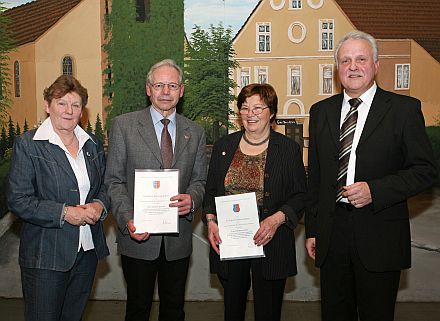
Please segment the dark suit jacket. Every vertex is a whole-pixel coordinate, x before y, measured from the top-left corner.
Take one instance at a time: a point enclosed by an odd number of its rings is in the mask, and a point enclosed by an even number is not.
[[[37,130],[33,130],[15,138],[9,180],[8,202],[9,210],[23,220],[20,244],[19,262],[22,267],[66,271],[72,267],[76,259],[79,241],[79,227],[69,224],[66,220],[63,225],[61,221],[64,206],[74,206],[79,204],[80,198],[76,177],[64,152],[61,148],[46,141],[34,141],[33,136]],[[103,230],[102,220],[106,217],[109,203],[103,181],[105,169],[105,157],[103,147],[93,134],[89,134],[93,140],[88,140],[83,147],[86,165],[90,183],[90,190],[85,203],[99,200],[105,209],[100,221],[94,225],[90,225],[97,258],[101,259],[109,254]]]
[[[264,185],[264,197],[262,209],[260,213],[260,222],[280,209],[288,218],[288,222],[280,226],[270,242],[264,248],[266,256],[263,260],[262,269],[263,276],[267,279],[280,279],[297,274],[295,240],[293,230],[297,225],[303,214],[305,195],[306,191],[304,167],[299,145],[287,137],[276,132],[271,131],[266,161]],[[240,142],[243,132],[237,132],[222,138],[214,145],[209,168],[204,205],[204,216],[208,213],[217,215],[215,207],[215,197],[225,195],[224,179]],[[227,275],[228,261],[220,262],[219,257],[211,247],[210,256],[211,272]]]
[[[133,219],[134,199],[134,183],[135,169],[163,169],[160,148],[155,131],[149,107],[142,110],[121,115],[113,119],[109,137],[109,150],[105,180],[111,201],[113,214],[116,219],[120,231],[117,235],[118,249],[119,253],[130,257],[147,260],[154,260],[159,256],[162,239],[162,235],[152,235],[147,241],[141,242],[134,241],[130,236],[126,228],[127,221]],[[206,175],[206,142],[204,130],[200,126],[177,113],[176,118],[176,140],[172,164],[172,168],[179,169],[179,193],[191,194],[196,209],[201,206],[205,189]],[[192,229],[191,216],[179,216],[179,234],[168,234],[163,237],[165,244],[165,253],[168,260],[176,260],[190,256],[192,249]]]
[[[411,264],[410,231],[407,199],[432,185],[435,180],[437,172],[430,144],[426,134],[420,101],[412,97],[399,95],[377,88],[356,152],[355,182],[364,181],[368,183],[373,203],[360,209],[354,210],[355,242],[361,260],[366,269],[372,271],[388,271],[409,268]],[[340,117],[343,98],[342,93],[314,104],[310,111],[309,180],[309,202],[306,214],[306,237],[316,237],[316,265],[321,267],[327,254],[332,227],[335,206],[338,163]]]

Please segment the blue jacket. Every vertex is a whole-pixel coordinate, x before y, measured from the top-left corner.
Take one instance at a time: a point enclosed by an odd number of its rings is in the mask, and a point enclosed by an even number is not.
[[[8,206],[11,212],[23,220],[19,256],[19,262],[21,267],[66,271],[72,267],[76,259],[79,241],[79,227],[62,221],[62,214],[65,206],[74,206],[79,204],[80,198],[76,177],[64,152],[61,148],[46,141],[33,141],[35,129],[20,136],[15,138],[9,179]],[[87,196],[86,203],[96,200],[100,201],[105,209],[101,218],[95,225],[90,225],[97,258],[101,259],[109,254],[103,230],[102,220],[106,217],[109,204],[103,180],[105,169],[105,157],[102,144],[90,133],[91,138],[84,144],[83,149],[88,174],[90,182],[90,190]]]

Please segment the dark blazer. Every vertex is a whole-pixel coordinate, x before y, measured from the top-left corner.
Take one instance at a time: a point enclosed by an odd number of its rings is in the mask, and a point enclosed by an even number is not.
[[[306,186],[305,172],[299,145],[285,136],[271,130],[264,175],[264,197],[262,209],[260,213],[260,221],[280,210],[288,217],[288,222],[280,226],[270,242],[264,248],[266,257],[260,260],[263,260],[262,269],[263,276],[267,279],[280,279],[297,274],[295,240],[293,230],[297,225],[303,214]],[[209,168],[203,209],[204,217],[208,213],[217,215],[215,207],[215,197],[225,195],[224,179],[240,142],[243,132],[237,132],[222,138],[214,145]],[[210,262],[211,272],[227,276],[228,261],[220,262],[219,257],[211,247],[210,254]]]
[[[22,267],[66,271],[72,267],[76,259],[79,241],[79,227],[70,224],[66,221],[62,225],[62,214],[65,206],[74,206],[79,204],[80,198],[76,177],[64,152],[61,148],[46,141],[33,141],[36,130],[32,130],[15,138],[9,180],[8,202],[9,210],[23,220],[20,245],[19,262]],[[105,169],[105,158],[103,146],[93,134],[89,134],[92,138],[87,141],[83,148],[87,170],[90,182],[90,190],[86,199],[86,204],[95,200],[99,200],[105,209],[100,221],[90,226],[97,258],[101,259],[109,254],[103,230],[102,220],[106,217],[109,203],[103,181]]]
[[[412,97],[399,95],[377,88],[356,152],[355,182],[364,181],[368,183],[372,198],[372,203],[360,209],[354,209],[354,229],[356,247],[362,262],[367,270],[380,272],[409,268],[411,264],[410,232],[407,199],[432,185],[436,178],[437,172],[430,144],[426,134],[420,101]],[[338,162],[340,116],[343,98],[342,93],[315,104],[310,111],[309,180],[309,202],[306,212],[306,237],[316,237],[316,265],[321,266],[327,254],[332,227],[335,205]]]
[[[139,111],[124,114],[114,118],[110,131],[109,140],[109,149],[106,176],[105,180],[112,205],[112,213],[116,219],[119,229],[117,236],[118,250],[121,254],[138,259],[153,260],[159,256],[162,239],[164,239],[166,256],[168,260],[176,260],[190,256],[192,249],[192,229],[191,216],[179,216],[179,234],[153,235],[145,242],[137,242],[131,238],[126,227],[127,222],[133,218],[134,200],[134,183],[135,169],[158,169],[163,168],[160,148],[156,135],[150,111],[151,106]],[[179,193],[191,194],[196,209],[201,206],[205,189],[206,175],[206,142],[204,130],[197,124],[176,113],[176,140],[172,164],[172,168],[179,169]]]

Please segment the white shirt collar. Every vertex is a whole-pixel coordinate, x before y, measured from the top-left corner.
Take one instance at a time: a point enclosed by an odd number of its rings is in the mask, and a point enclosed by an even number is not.
[[[66,149],[59,136],[54,130],[51,121],[49,116],[40,126],[37,130],[32,140],[48,140],[52,144],[60,146],[63,150],[67,150]],[[74,134],[75,134],[79,142],[79,150],[81,150],[87,140],[89,139],[96,144],[93,140],[81,127],[77,125],[74,130]]]
[[[371,105],[377,89],[377,85],[375,81],[372,86],[365,92],[359,97],[366,106],[371,106]],[[343,104],[348,104],[348,102],[352,97],[348,96],[345,90],[344,91],[344,99]]]

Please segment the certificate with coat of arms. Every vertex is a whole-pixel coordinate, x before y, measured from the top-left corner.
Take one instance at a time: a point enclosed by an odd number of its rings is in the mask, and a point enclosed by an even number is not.
[[[242,194],[215,197],[218,224],[220,237],[223,242],[219,245],[220,253],[220,259],[225,260],[251,258],[260,257],[265,257],[263,246],[259,246],[255,245],[253,238],[259,227],[259,221],[258,210],[255,193],[246,193]]]
[[[147,232],[151,234],[174,233],[178,233],[178,208],[168,206],[171,203],[170,198],[178,194],[179,178],[179,170],[175,169],[154,170],[144,169],[135,169],[134,197],[134,225],[136,228],[136,233],[143,233]]]

